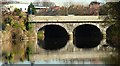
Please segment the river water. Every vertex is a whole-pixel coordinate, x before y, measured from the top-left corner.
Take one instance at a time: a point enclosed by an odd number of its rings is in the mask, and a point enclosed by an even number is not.
[[[1,60],[2,58],[1,64],[103,64],[103,65],[104,66],[104,64],[117,64],[119,63],[119,54],[117,50],[108,46],[109,47],[104,47],[104,45],[102,49],[97,50],[93,48],[85,49],[80,49],[76,51],[72,51],[66,50],[62,51],[61,49],[53,50],[49,50],[47,49],[46,51],[45,47],[44,47],[38,43],[39,42],[35,40],[25,41],[20,41],[14,40],[16,41],[6,41],[2,42],[2,53],[1,53],[2,55]],[[56,46],[58,45],[54,45],[54,42],[51,41],[55,47]],[[41,41],[44,43],[45,43],[45,41]],[[60,43],[60,42],[61,41],[57,42]],[[50,43],[51,42],[47,43],[50,44]],[[63,41],[62,43],[64,43]]]

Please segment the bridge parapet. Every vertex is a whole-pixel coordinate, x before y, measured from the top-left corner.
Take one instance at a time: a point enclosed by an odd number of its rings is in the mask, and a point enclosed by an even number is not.
[[[40,16],[30,15],[29,18],[29,22],[79,22],[83,21],[86,22],[84,21],[95,22],[99,22],[97,21],[101,22],[104,21],[105,17],[106,16]]]

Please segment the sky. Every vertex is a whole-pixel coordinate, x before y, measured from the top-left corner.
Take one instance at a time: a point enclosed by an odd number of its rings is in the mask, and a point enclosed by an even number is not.
[[[107,1],[108,2],[113,1],[111,2],[116,1],[120,1],[120,0],[45,0],[44,1],[48,1],[55,2],[55,4],[61,6],[59,5],[63,5],[64,2],[71,2],[69,1],[74,2],[78,2],[83,5],[87,5],[92,1],[97,1],[103,3],[105,3]],[[36,1],[42,1],[44,0],[13,0],[14,1],[19,1],[28,3]],[[8,0],[10,1],[12,1],[10,0]],[[6,0],[4,0],[4,1],[5,1]]]

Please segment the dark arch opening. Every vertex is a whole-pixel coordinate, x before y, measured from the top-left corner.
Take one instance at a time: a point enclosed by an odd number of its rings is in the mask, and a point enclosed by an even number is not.
[[[102,32],[101,34],[100,29],[93,25],[85,24],[83,25],[81,25],[75,28],[73,32],[74,36],[74,41],[73,42],[76,47],[81,48],[93,48],[99,45],[101,40],[102,40]]]
[[[62,48],[66,45],[68,40],[69,40],[69,36],[66,30],[62,27],[58,25],[47,25],[43,27],[38,31],[42,31],[40,30],[44,31],[44,40],[39,40],[38,38],[38,45],[43,48],[47,50],[57,50]]]
[[[107,29],[106,34],[106,42],[112,47],[119,48],[120,46],[120,27],[116,24],[115,24],[111,26]]]

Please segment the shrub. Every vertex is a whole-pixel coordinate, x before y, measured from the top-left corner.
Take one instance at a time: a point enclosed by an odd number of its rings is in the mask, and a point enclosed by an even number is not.
[[[11,32],[11,39],[19,40],[23,40],[24,39],[23,32],[22,30],[18,28],[14,28]]]
[[[32,28],[33,25],[27,22],[26,21],[25,27],[26,25],[26,30],[27,30],[32,32],[33,30],[33,26]]]
[[[21,14],[21,10],[17,8],[16,9],[15,7],[14,12],[16,12],[16,16],[19,16]]]
[[[30,5],[28,7],[28,14],[35,14],[36,12],[36,10],[33,4],[31,2]]]
[[[17,22],[16,22],[13,24],[13,28],[20,28],[21,27],[19,23]]]
[[[7,17],[6,19],[5,17],[4,23],[7,24],[11,25],[12,19],[13,21],[12,17]]]
[[[116,24],[114,25],[112,25],[107,31],[107,41],[110,45],[114,47],[118,47],[119,49],[120,45],[120,29],[119,31],[120,26]]]
[[[44,31],[42,30],[43,31],[38,31],[37,35],[38,39],[39,40],[43,40],[44,38]]]

